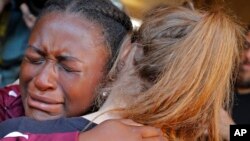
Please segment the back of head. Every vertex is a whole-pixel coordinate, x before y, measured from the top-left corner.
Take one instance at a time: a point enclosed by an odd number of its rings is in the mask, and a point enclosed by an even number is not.
[[[209,140],[218,141],[219,139],[218,116],[220,109],[227,104],[234,70],[237,65],[239,50],[239,43],[241,42],[242,34],[241,27],[232,20],[231,17],[224,13],[222,9],[216,9],[209,12],[194,10],[192,6],[184,7],[161,7],[152,11],[145,19],[136,36],[138,47],[142,47],[144,55],[136,61],[136,69],[140,77],[146,82],[149,82],[153,85],[145,91],[139,94],[135,101],[130,105],[129,110],[124,111],[126,117],[131,118],[137,122],[162,128],[166,133],[170,139],[191,140],[195,140],[207,130],[209,136]]]
[[[40,16],[42,16],[48,13],[53,12],[63,12],[71,14],[79,15],[79,18],[84,17],[98,25],[100,25],[103,30],[104,38],[105,36],[107,46],[109,51],[110,51],[110,64],[108,64],[109,68],[111,66],[117,55],[121,41],[122,41],[126,34],[132,30],[132,25],[130,19],[125,13],[121,11],[116,7],[108,0],[50,0],[45,4],[45,8]]]

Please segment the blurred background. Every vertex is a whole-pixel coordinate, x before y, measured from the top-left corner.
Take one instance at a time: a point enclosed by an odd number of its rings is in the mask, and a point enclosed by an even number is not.
[[[25,50],[27,46],[27,41],[31,30],[33,26],[37,16],[40,12],[44,5],[47,0],[0,0],[0,87],[2,87],[13,82],[18,79],[19,75],[20,68],[20,64]],[[131,17],[133,25],[136,28],[140,26],[143,16],[147,11],[160,4],[173,5],[178,5],[182,4],[186,0],[111,0],[116,6],[123,10]],[[229,11],[237,17],[238,21],[249,26],[250,22],[250,0],[193,0],[195,7],[207,9],[212,5],[216,4],[220,5],[224,5],[225,9]]]
[[[184,0],[112,0],[115,2],[119,3],[119,2],[123,4],[123,8],[128,14],[134,18],[139,19],[141,19],[143,16],[145,12],[146,12],[153,7],[160,4],[177,5],[178,5],[184,2]],[[197,7],[207,7],[210,5],[218,3],[220,4],[223,3],[225,4],[229,11],[232,11],[232,13],[236,14],[239,19],[246,23],[250,23],[250,0],[193,0],[193,1]]]

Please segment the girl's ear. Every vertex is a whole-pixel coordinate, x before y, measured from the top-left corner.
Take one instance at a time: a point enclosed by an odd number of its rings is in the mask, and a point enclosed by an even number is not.
[[[140,45],[136,43],[134,43],[130,44],[132,43],[128,44],[124,47],[124,50],[122,50],[122,53],[119,59],[120,64],[125,65],[125,63],[127,64],[131,63],[129,64],[136,64],[143,58],[144,54],[143,49]]]
[[[182,4],[182,6],[187,8],[191,10],[195,10],[193,2],[190,0],[186,1]]]
[[[124,61],[124,63],[127,59],[130,53],[132,48],[132,44],[130,39],[125,39],[121,47],[120,54],[118,57],[119,57],[118,60],[120,61]]]
[[[120,51],[117,58],[116,64],[115,67],[116,65],[116,70],[120,71],[124,66],[127,61],[128,61],[129,55],[130,54],[132,49],[132,45],[130,36],[127,36],[123,41],[123,43],[122,43]]]
[[[124,66],[125,64],[129,65],[127,64],[137,64],[143,57],[144,56],[143,47],[142,47],[137,43],[130,43],[126,44],[123,48],[122,53],[121,51],[121,55],[118,61],[118,67],[120,63],[121,66]]]
[[[144,56],[143,47],[138,44],[133,47],[135,47],[134,60],[134,64],[137,64],[143,57]]]
[[[131,67],[141,60],[144,55],[143,50],[143,48],[137,43],[131,43],[131,39],[129,36],[127,39],[126,37],[121,46],[121,48],[119,54],[115,63],[115,67],[118,72],[122,70],[125,67]]]

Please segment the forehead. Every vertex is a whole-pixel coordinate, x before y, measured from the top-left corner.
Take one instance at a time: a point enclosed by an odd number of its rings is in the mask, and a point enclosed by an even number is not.
[[[95,36],[100,38],[101,36],[103,39],[102,29],[99,25],[92,21],[91,21],[84,17],[76,14],[64,13],[55,12],[51,12],[46,14],[40,18],[35,26],[33,32],[31,33],[36,33],[36,31],[40,32],[46,29],[50,31],[50,30],[54,30],[57,31],[53,34],[61,35],[56,33],[58,32],[61,33],[67,32],[68,34],[73,33],[72,35],[75,35],[75,37],[80,37],[84,38],[86,36],[90,34],[90,35]],[[64,35],[66,34],[61,34]]]
[[[73,25],[83,26],[83,25],[87,27],[95,27],[99,30],[101,30],[100,26],[95,22],[92,20],[88,20],[90,19],[85,16],[77,13],[73,13],[61,11],[55,11],[53,12],[45,13],[45,14],[41,16],[38,20],[38,23],[44,23],[44,22],[48,24],[49,23],[63,23]]]
[[[105,38],[102,31],[101,27],[97,24],[77,15],[65,13],[51,12],[53,13],[48,13],[41,17],[36,24],[31,34],[29,43],[33,45],[39,44],[36,46],[44,46],[46,50],[66,50],[70,52],[74,51],[76,53],[73,48],[78,49],[91,48],[95,48],[99,47],[99,49],[106,49]]]

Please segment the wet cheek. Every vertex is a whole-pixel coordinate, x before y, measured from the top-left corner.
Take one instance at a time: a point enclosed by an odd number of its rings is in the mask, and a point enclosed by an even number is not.
[[[92,105],[93,101],[93,99],[94,99],[92,94],[88,95],[90,96],[84,94],[84,93],[81,94],[85,96],[80,96],[72,101],[71,102],[71,103],[68,108],[69,108],[69,111],[66,113],[69,113],[69,115],[74,116],[80,116],[85,114]]]
[[[27,86],[30,85],[28,84],[32,82],[32,80],[36,75],[39,71],[39,68],[35,67],[32,65],[28,63],[24,62],[23,62],[21,66],[20,77],[20,84],[22,92],[22,95],[25,95],[26,94]]]
[[[65,96],[65,110],[67,115],[70,116],[79,116],[84,114],[88,110],[90,106],[92,106],[95,91],[96,87],[95,86],[91,86],[90,83],[92,82],[85,80],[87,81],[79,81],[79,79],[74,79],[76,80],[72,80],[69,82],[75,82],[72,84],[64,85],[63,88]]]
[[[39,68],[41,67],[37,66],[36,66],[26,62],[23,62],[21,66],[21,75],[20,73],[21,77],[21,78],[26,79],[34,77],[39,71]]]
[[[69,92],[65,93],[66,94],[65,99],[65,111],[68,116],[79,116],[85,113],[92,103],[93,95],[85,91],[78,89],[75,86],[75,88],[70,90]]]
[[[24,83],[22,82],[27,81],[27,79],[31,77],[30,68],[28,64],[24,62],[23,62],[21,66],[20,75],[20,83]]]
[[[90,71],[84,71],[81,73],[65,73],[64,71],[60,71],[59,76],[59,84],[64,93],[65,103],[65,110],[67,115],[70,116],[78,116],[84,114],[89,108],[92,104],[95,97],[95,92],[99,84],[102,79],[103,74],[99,71],[93,71],[96,70],[100,70],[100,68],[90,68],[87,70],[92,70]]]

